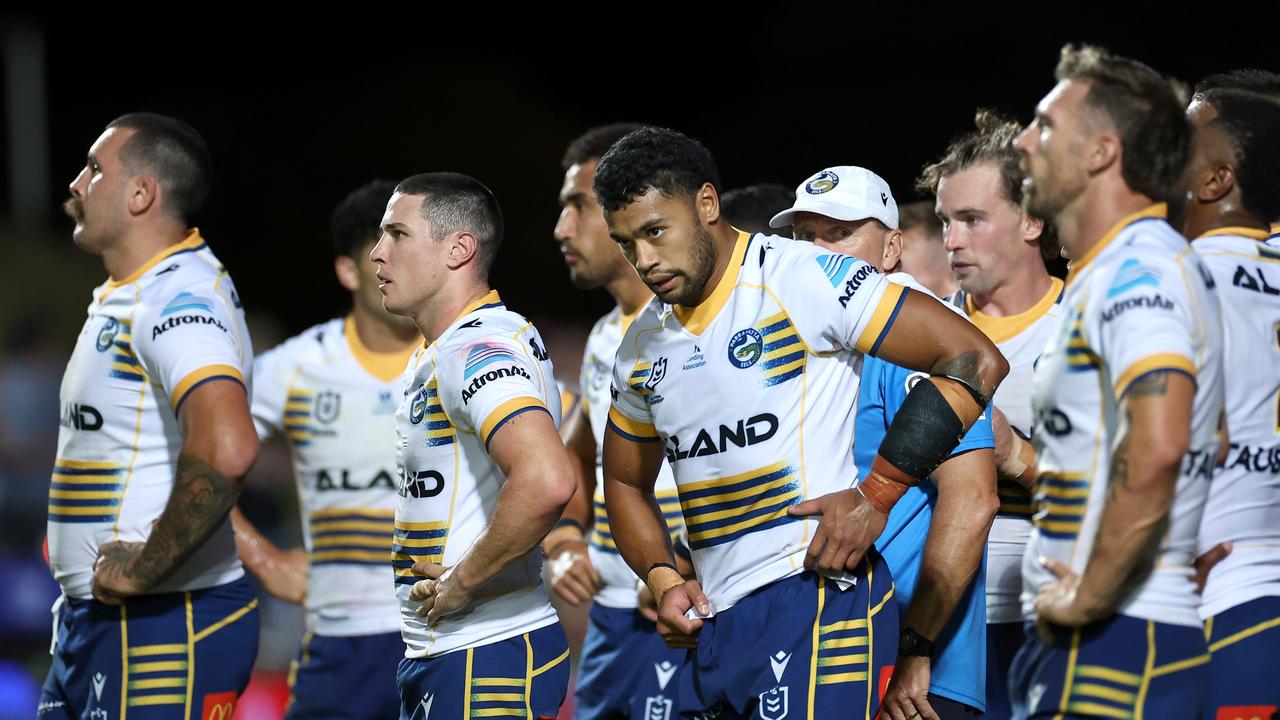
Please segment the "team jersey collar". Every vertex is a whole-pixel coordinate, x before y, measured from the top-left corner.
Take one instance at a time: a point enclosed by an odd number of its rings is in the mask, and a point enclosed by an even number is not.
[[[1030,308],[1014,315],[999,317],[987,315],[975,309],[971,295],[965,297],[965,311],[972,323],[981,330],[994,343],[1004,342],[1020,334],[1048,312],[1060,299],[1064,286],[1063,281],[1052,276],[1050,286],[1042,298]]]
[[[383,382],[390,382],[403,373],[410,357],[417,348],[419,343],[412,342],[402,350],[387,352],[379,352],[369,349],[359,338],[354,317],[349,314],[344,320],[344,335],[349,348],[357,361],[366,371]]]
[[[108,284],[109,289],[134,282],[148,271],[167,258],[182,251],[201,249],[205,243],[199,232],[198,228],[192,228],[187,233],[186,237],[180,242],[170,246],[155,255],[127,277],[120,280],[109,279]]]
[[[739,230],[739,235],[728,263],[715,288],[706,301],[692,308],[676,305],[672,306],[673,313],[686,330],[695,335],[700,335],[707,328],[727,302],[737,284],[741,268],[750,239],[750,233]]]
[[[1066,282],[1070,284],[1090,262],[1097,258],[1108,245],[1124,230],[1134,223],[1153,218],[1167,218],[1167,205],[1163,203],[1156,203],[1123,218],[1110,228],[1103,236],[1083,257],[1071,263]]]
[[[497,290],[490,290],[487,294],[475,300],[466,306],[453,320],[445,331],[432,343],[428,343],[424,340],[422,347],[426,348],[438,341],[451,331],[459,322],[464,317],[473,312],[484,309],[496,307],[503,307],[504,303],[499,296]]]
[[[1228,236],[1243,237],[1259,241],[1264,241],[1268,239],[1269,235],[1268,231],[1254,228],[1239,226],[1228,226],[1207,231],[1195,239],[1198,240],[1218,236]]]

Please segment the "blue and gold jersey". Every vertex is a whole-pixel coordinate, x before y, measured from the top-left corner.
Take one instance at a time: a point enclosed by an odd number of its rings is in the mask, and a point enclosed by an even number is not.
[[[702,585],[717,611],[724,611],[753,590],[802,571],[805,552],[817,526],[816,519],[789,516],[788,508],[802,501],[855,486],[853,421],[863,353],[873,352],[891,325],[908,292],[865,263],[781,237],[740,233],[727,267],[707,301],[694,308],[664,305],[655,299],[644,308],[624,336],[615,364],[610,429],[626,441],[662,443],[676,481],[688,539]]]
[[[588,550],[592,564],[605,585],[593,600],[600,605],[616,608],[637,608],[636,576],[621,556],[611,534],[605,502],[601,453],[611,401],[610,392],[613,363],[624,333],[634,319],[623,315],[620,308],[616,308],[598,320],[587,339],[580,377],[580,388],[583,394],[585,409],[597,448],[596,485],[593,501],[593,524],[588,535]],[[655,492],[661,510],[674,538],[680,535],[683,528],[679,501],[669,463],[663,462],[655,486]]]
[[[1061,302],[1062,321],[1036,364],[1033,397],[1035,443],[1039,457],[1033,528],[1023,564],[1024,590],[1022,596],[1024,617],[1032,619],[1037,592],[1055,577],[1038,559],[1053,558],[1082,574],[1087,566],[1107,498],[1113,451],[1123,424],[1117,414],[1120,403],[1134,382],[1155,370],[1184,373],[1195,380],[1189,450],[1182,467],[1153,570],[1140,585],[1120,599],[1117,613],[1154,622],[1199,627],[1192,562],[1196,556],[1196,539],[1219,442],[1218,430],[1223,404],[1221,313],[1211,273],[1185,240],[1164,221],[1164,205],[1156,205],[1121,220],[1085,256],[1073,261]]]
[[[1233,542],[1233,551],[1212,568],[1204,587],[1201,614],[1205,619],[1258,598],[1280,596],[1280,250],[1265,244],[1265,233],[1245,228],[1223,228],[1204,235],[1192,244],[1214,277],[1222,308],[1224,357],[1230,358],[1230,370],[1224,373],[1229,452],[1223,467],[1216,469],[1199,531],[1201,553],[1222,542]]]
[[[130,277],[98,286],[61,385],[61,425],[51,481],[48,509],[49,556],[53,574],[69,597],[90,598],[93,568],[99,546],[108,541],[145,541],[168,501],[183,440],[178,413],[190,392],[203,383],[222,379],[248,386],[252,362],[252,347],[233,282],[194,228],[185,239],[154,256]],[[243,575],[228,520],[153,592],[201,589],[230,582]]]
[[[394,632],[399,628],[397,599],[386,579],[398,485],[396,467],[395,412],[403,392],[404,370],[418,342],[397,353],[374,353],[361,343],[352,318],[332,320],[313,327],[256,358],[252,411],[260,438],[282,433],[290,445],[302,516],[303,535],[311,566],[307,602],[309,628],[323,636],[344,636]]]
[[[541,553],[537,547],[503,570],[480,590],[464,613],[444,618],[434,629],[416,614],[421,603],[408,597],[417,578],[410,570],[416,561],[454,566],[486,529],[506,479],[488,453],[490,441],[506,421],[524,412],[547,412],[560,424],[560,395],[545,344],[531,323],[507,309],[494,291],[469,306],[432,344],[417,351],[410,360],[402,401],[396,413],[399,483],[391,561],[407,658],[433,657],[506,639],[558,622],[541,578]]]

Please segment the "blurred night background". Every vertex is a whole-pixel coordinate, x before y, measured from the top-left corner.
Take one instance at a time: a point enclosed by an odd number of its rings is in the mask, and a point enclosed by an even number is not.
[[[492,278],[508,305],[539,325],[562,377],[576,385],[581,343],[592,322],[612,305],[607,294],[574,292],[552,237],[561,178],[560,157],[567,143],[590,126],[628,119],[674,127],[702,140],[717,159],[725,189],[768,181],[792,187],[823,167],[850,163],[870,168],[890,182],[899,203],[912,201],[914,176],[953,136],[971,128],[975,108],[992,107],[1024,122],[1049,87],[1061,44],[1095,42],[1190,83],[1210,73],[1251,66],[1280,71],[1279,4],[1248,5],[1108,4],[951,5],[942,10],[898,3],[737,4],[724,10],[706,7],[532,5],[455,17],[429,6],[339,17],[319,6],[280,11],[286,19],[264,21],[265,8],[183,7],[199,19],[154,28],[115,13],[92,19],[69,7],[39,12],[0,11],[0,110],[5,121],[0,139],[0,573],[0,720],[31,717],[49,660],[50,606],[58,593],[40,556],[50,469],[57,438],[59,381],[94,288],[106,278],[99,259],[77,252],[60,207],[89,147],[107,122],[128,111],[149,110],[183,118],[203,134],[214,158],[214,191],[198,222],[202,233],[231,272],[247,310],[257,352],[346,310],[347,300],[334,278],[328,214],[346,193],[375,176],[394,179],[429,170],[455,170],[475,176],[493,188],[505,211],[506,241]],[[282,547],[302,543],[287,447],[266,444],[241,506]],[[302,631],[301,611],[264,600],[260,691],[243,702],[237,717],[276,717],[281,682]]]

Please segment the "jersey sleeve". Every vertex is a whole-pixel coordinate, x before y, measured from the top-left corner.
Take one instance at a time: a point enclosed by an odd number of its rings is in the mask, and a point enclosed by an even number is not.
[[[656,377],[660,379],[666,372],[666,357],[660,358],[655,362],[643,361],[634,350],[635,342],[633,335],[635,324],[624,338],[614,361],[611,388],[611,404],[606,429],[632,442],[657,442],[659,438],[647,399],[651,379]]]
[[[1093,338],[1085,338],[1085,348],[1075,345],[1083,340],[1073,334],[1068,346],[1086,352],[1091,344],[1108,366],[1116,399],[1122,398],[1135,381],[1152,372],[1168,370],[1185,373],[1195,381],[1196,373],[1192,312],[1181,269],[1176,263],[1160,258],[1129,258],[1123,260],[1109,281],[1105,293],[1096,294],[1089,325]]]
[[[536,361],[517,340],[500,336],[483,336],[470,341],[449,352],[444,359],[445,381],[440,384],[444,407],[455,425],[480,437],[487,449],[496,431],[509,420],[525,412],[536,411],[546,412],[554,418],[547,393],[559,393],[554,384],[547,388],[543,387]]]
[[[883,274],[868,264],[851,256],[822,252],[808,244],[796,241],[786,249],[784,256],[775,269],[782,277],[768,285],[783,296],[783,301],[807,342],[818,352],[856,350],[873,355],[896,318],[908,291],[904,286],[889,282]]]
[[[296,370],[295,363],[290,361],[288,345],[282,345],[258,356],[254,362],[251,413],[259,439],[264,439],[273,435],[283,429],[289,382]]]
[[[207,282],[179,289],[162,290],[139,303],[135,316],[134,345],[140,362],[153,382],[162,388],[175,412],[179,411],[184,401],[194,389],[208,382],[227,379],[246,387],[252,369],[246,365],[241,343],[248,343],[248,338],[240,336],[240,323],[232,300],[217,283]]]

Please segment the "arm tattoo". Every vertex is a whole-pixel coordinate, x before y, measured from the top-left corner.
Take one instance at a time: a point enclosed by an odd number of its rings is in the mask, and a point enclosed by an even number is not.
[[[1169,379],[1169,370],[1149,373],[1131,383],[1125,397],[1134,398],[1156,396],[1163,396],[1167,394]]]
[[[164,510],[128,574],[146,587],[152,587],[167,577],[201,545],[226,518],[239,493],[235,483],[202,460],[187,454],[181,454],[178,459],[176,475],[173,490]]]
[[[1109,479],[1110,490],[1109,494],[1113,497],[1121,491],[1126,491],[1130,490],[1129,475],[1129,436],[1127,431],[1119,440],[1113,452],[1110,464]]]

